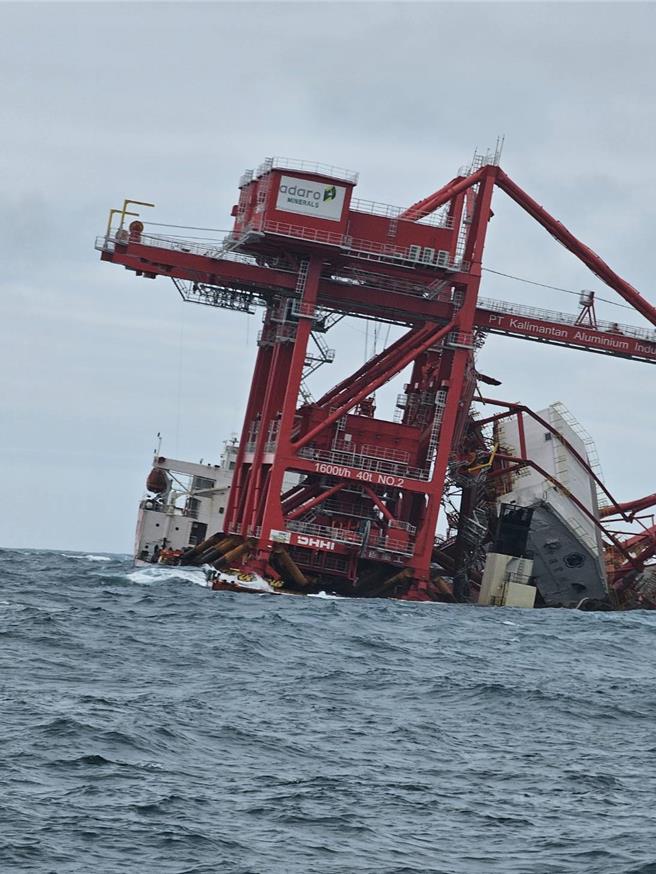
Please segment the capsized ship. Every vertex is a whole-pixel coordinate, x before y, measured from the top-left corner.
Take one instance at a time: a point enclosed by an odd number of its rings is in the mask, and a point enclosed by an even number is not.
[[[497,531],[486,561],[479,601],[484,604],[499,603],[532,606],[537,597],[543,605],[573,607],[583,604],[603,604],[609,601],[608,579],[605,565],[600,520],[598,487],[593,475],[596,452],[593,442],[562,404],[557,403],[533,417],[512,418],[499,421],[496,428],[496,437],[506,452],[518,456],[522,440],[532,464],[499,477],[500,488],[508,489],[498,496]]]
[[[602,481],[594,442],[564,406],[558,402],[543,411],[496,419],[487,430],[494,449],[481,465],[470,464],[467,477],[477,479],[476,491],[482,496],[464,523],[452,518],[454,529],[434,541],[433,585],[426,600],[471,602],[489,606],[548,607],[610,609],[621,603],[611,586],[614,554],[603,541],[602,510],[612,510],[600,486]],[[281,562],[278,574],[262,576],[242,568],[243,540],[222,533],[238,448],[237,440],[225,443],[219,465],[194,463],[167,458],[157,451],[147,482],[147,493],[139,507],[134,560],[139,564],[204,565],[213,589],[278,593],[333,591],[349,597],[386,596],[402,599],[417,599],[403,578],[386,591],[358,580],[350,587],[329,573],[317,574],[310,582],[293,563]],[[636,576],[636,592],[641,607],[656,603],[656,578],[653,567]],[[357,508],[360,530],[374,533],[384,519],[374,504]],[[501,456],[517,457],[524,449],[531,463],[523,466],[502,464]],[[287,489],[303,489],[304,479],[297,477],[286,482]],[[317,538],[317,553],[326,546]],[[462,560],[456,561],[458,540]],[[453,471],[454,482],[464,474]]]

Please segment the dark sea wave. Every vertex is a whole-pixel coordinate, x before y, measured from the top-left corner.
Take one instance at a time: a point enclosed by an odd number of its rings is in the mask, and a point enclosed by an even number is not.
[[[0,550],[0,874],[28,871],[61,874],[352,874],[607,874],[656,874],[656,615],[533,611],[210,592],[196,570],[133,570],[126,557]]]

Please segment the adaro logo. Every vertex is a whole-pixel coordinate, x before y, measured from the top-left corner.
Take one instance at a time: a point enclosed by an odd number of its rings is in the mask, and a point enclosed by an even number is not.
[[[337,190],[335,186],[328,186],[323,188],[323,197],[318,189],[309,186],[305,187],[301,186],[289,186],[281,183],[280,188],[280,192],[291,197],[311,198],[317,201],[322,199],[324,203],[334,200],[337,195]]]
[[[346,189],[331,182],[316,182],[296,177],[281,176],[276,203],[276,209],[308,215],[314,215],[318,218],[334,221],[340,221],[344,204]]]
[[[311,198],[317,201],[321,200],[321,194],[319,190],[309,186],[305,187],[298,185],[294,185],[290,186],[285,184],[281,184],[279,189],[281,194],[285,194],[290,198],[294,197],[310,199]],[[324,194],[324,200],[326,199]]]

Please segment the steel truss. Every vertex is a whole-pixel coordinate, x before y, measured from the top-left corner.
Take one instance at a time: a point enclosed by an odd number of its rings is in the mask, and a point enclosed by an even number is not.
[[[170,276],[185,300],[248,313],[263,305],[264,317],[223,534],[240,539],[239,556],[260,573],[278,574],[282,563],[300,586],[319,574],[344,581],[357,594],[365,579],[374,579],[373,591],[408,590],[426,594],[435,578],[436,528],[450,465],[470,453],[473,430],[470,409],[476,387],[475,349],[491,333],[656,364],[656,309],[492,162],[458,177],[407,210],[389,212],[386,240],[365,240],[304,229],[298,223],[273,228],[264,220],[231,236],[227,245],[205,247],[144,235],[140,222],[108,233],[96,241],[103,260],[121,265],[144,277]],[[479,297],[484,248],[495,187],[503,191],[647,320],[650,328],[638,329],[604,323],[587,316],[523,308]],[[387,322],[407,328],[401,337],[314,402],[303,380],[314,367],[333,359],[320,334],[345,315]],[[422,221],[441,209],[439,226],[453,235],[448,257],[424,256],[388,243],[399,226]],[[373,393],[410,365],[412,372],[396,423],[375,419]],[[484,526],[478,508],[484,496],[480,482],[470,492],[469,527]],[[610,534],[611,540],[632,570],[641,559]],[[300,476],[298,485],[282,494],[283,478],[290,471]],[[496,464],[525,465],[530,460],[499,455]],[[596,483],[612,505],[621,509],[600,481]],[[461,562],[468,547],[464,534],[458,548]],[[509,405],[505,416],[529,410]],[[257,180],[252,174],[242,182],[245,189]],[[265,178],[275,165],[259,168]],[[243,213],[244,187],[237,214]],[[262,203],[270,196],[263,186]]]

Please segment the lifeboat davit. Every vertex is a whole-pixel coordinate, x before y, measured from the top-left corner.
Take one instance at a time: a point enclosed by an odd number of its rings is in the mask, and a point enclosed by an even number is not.
[[[169,487],[169,479],[165,472],[162,468],[153,467],[148,476],[146,483],[146,487],[149,492],[156,494],[160,494],[167,491]]]

